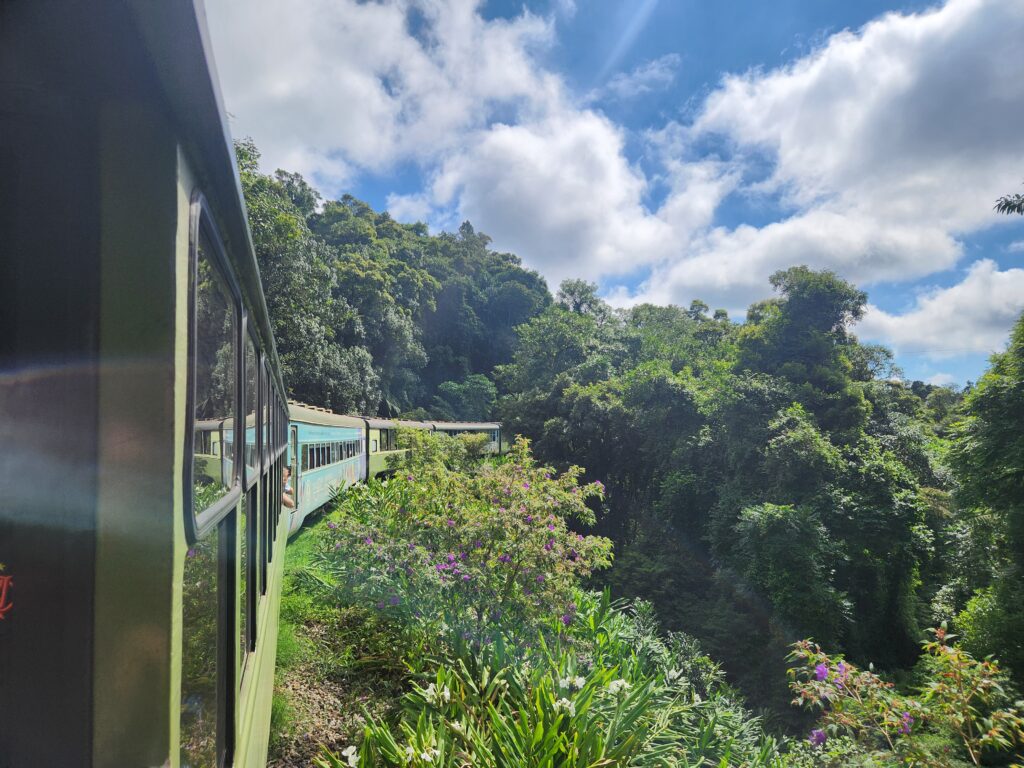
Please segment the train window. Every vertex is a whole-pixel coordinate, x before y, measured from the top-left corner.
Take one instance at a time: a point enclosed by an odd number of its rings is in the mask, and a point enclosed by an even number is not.
[[[183,572],[181,735],[181,766],[217,766],[218,681],[220,670],[220,645],[219,641],[221,572],[219,558],[221,526],[188,549]]]
[[[238,576],[231,566],[235,561],[237,525],[236,505],[241,496],[242,446],[240,403],[245,376],[239,298],[229,282],[225,259],[210,220],[204,212],[200,197],[193,200],[190,239],[189,314],[188,346],[190,362],[188,399],[191,434],[188,441],[183,482],[186,535],[189,543],[182,572],[180,759],[181,766],[222,765],[231,749],[232,697],[224,681],[233,680],[238,644],[235,625]]]
[[[308,445],[303,444],[301,447],[301,461],[300,465],[301,471],[305,471],[309,469],[308,454]]]
[[[192,355],[193,445],[202,452],[193,451],[191,459],[191,482],[192,512],[197,523],[205,511],[223,507],[216,502],[227,495],[237,480],[236,463],[223,457],[224,430],[233,431],[236,405],[237,306],[225,279],[216,266],[211,243],[204,230],[200,231],[195,259],[192,290],[193,318],[191,345]]]
[[[251,486],[258,478],[257,432],[259,427],[257,419],[258,397],[258,382],[256,348],[251,336],[247,333],[245,337],[244,374],[244,382],[245,446],[244,450],[246,478],[246,487]]]

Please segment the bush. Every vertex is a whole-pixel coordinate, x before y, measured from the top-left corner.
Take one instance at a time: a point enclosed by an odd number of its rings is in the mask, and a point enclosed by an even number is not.
[[[951,641],[953,637],[942,628],[933,631],[935,639],[923,644],[924,653],[918,669],[922,684],[914,696],[898,692],[893,684],[836,656],[831,657],[807,639],[796,644],[789,659],[796,664],[790,671],[795,704],[823,711],[820,726],[812,731],[809,741],[815,746],[824,746],[833,735],[853,738],[864,752],[888,764],[895,758],[900,764],[951,768],[966,764],[981,765],[984,757],[1019,755],[1024,743],[1024,702],[1014,702],[1007,675],[992,659],[977,660]]]
[[[479,464],[470,472],[460,470],[461,455],[444,447],[458,441],[434,440],[424,444],[390,479],[352,488],[328,522],[315,561],[316,582],[310,585],[336,602],[364,604],[396,619],[418,637],[468,640],[480,646],[502,639],[515,645],[529,645],[553,615],[568,625],[577,610],[572,598],[582,579],[611,563],[611,544],[607,539],[575,533],[569,526],[570,520],[589,526],[595,518],[586,500],[602,496],[601,483],[579,484],[580,469],[575,467],[560,475],[534,463],[526,440],[517,441],[506,461]]]

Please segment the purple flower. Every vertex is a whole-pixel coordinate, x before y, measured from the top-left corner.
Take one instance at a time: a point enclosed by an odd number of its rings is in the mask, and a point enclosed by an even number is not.
[[[503,553],[497,558],[499,562],[506,563],[511,562],[511,557],[508,553]]]
[[[553,549],[554,545],[554,541],[553,539],[549,539],[547,543],[543,546],[546,551],[550,551]]]
[[[821,746],[827,741],[827,737],[824,731],[820,729],[813,729],[808,740],[813,746]]]
[[[541,574],[536,577],[536,582],[540,583],[544,583],[545,578],[544,574]]]
[[[483,546],[483,542],[480,540],[475,540],[473,544],[474,549],[475,548],[480,548]]]
[[[341,547],[341,542],[337,542],[334,547],[335,550],[339,550]]]
[[[364,544],[368,545],[369,546],[374,544],[373,539],[370,537],[366,537],[364,540]]]
[[[534,517],[531,515],[526,515],[524,519],[526,523],[531,523],[534,521]]]
[[[393,596],[389,598],[389,602],[391,606],[395,606],[399,605],[401,599],[397,596]]]
[[[571,548],[568,556],[570,560],[575,561],[578,559],[579,555],[576,549],[572,549]]]
[[[411,474],[407,474],[406,479],[406,480],[411,482],[414,480],[414,476]]]
[[[453,519],[447,519],[447,525],[450,527],[454,527],[456,523]]]
[[[550,473],[545,473],[544,476],[545,479],[550,480],[552,477]]]
[[[823,663],[819,663],[815,668],[815,676],[818,681],[823,681],[827,679],[828,675],[828,667]]]
[[[454,554],[450,553],[447,556],[447,559],[450,564],[451,563],[455,562],[456,558]]]
[[[914,719],[909,712],[903,712],[901,720],[901,724],[899,728],[899,733],[906,735],[910,735]]]
[[[332,530],[337,528],[337,524],[332,521],[327,522],[327,527]]]
[[[408,548],[410,551],[414,551],[416,547],[415,543],[411,542],[408,544]]]
[[[186,554],[187,557],[191,559],[196,557],[196,550],[193,548],[189,548]]]
[[[376,606],[378,610],[382,610],[385,606],[385,604],[383,601],[379,601]]]
[[[523,488],[527,490],[531,489],[529,488],[531,487],[529,482],[524,482],[523,484]]]
[[[471,580],[471,576],[468,574],[466,574],[462,576],[462,581],[467,582]]]
[[[549,531],[555,531],[555,526],[553,523],[549,523],[547,527],[548,527]]]
[[[561,621],[565,627],[570,626],[573,620],[573,615],[567,613],[561,616]]]

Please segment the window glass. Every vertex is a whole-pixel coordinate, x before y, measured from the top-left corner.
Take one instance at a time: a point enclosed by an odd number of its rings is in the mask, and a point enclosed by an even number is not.
[[[217,766],[217,736],[219,657],[220,572],[218,560],[220,538],[222,526],[218,527],[187,551],[183,573],[182,654],[182,680],[180,726],[180,763],[183,768]]]
[[[233,457],[225,455],[222,444],[226,436],[231,441],[235,411],[235,371],[236,315],[234,301],[222,277],[213,265],[211,246],[205,236],[200,236],[198,247],[194,292],[195,310],[194,364],[195,386],[194,396],[193,485],[193,513],[198,515],[227,493],[233,482]]]
[[[248,482],[254,481],[258,475],[257,436],[257,399],[258,391],[257,360],[255,346],[252,338],[247,335],[245,341],[245,378],[244,401],[245,425],[245,460]]]

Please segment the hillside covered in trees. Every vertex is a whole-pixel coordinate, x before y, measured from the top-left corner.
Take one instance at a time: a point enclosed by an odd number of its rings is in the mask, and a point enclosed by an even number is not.
[[[926,631],[943,623],[974,658],[996,655],[1020,686],[1024,677],[1024,322],[1018,322],[1009,347],[978,382],[962,390],[903,380],[888,349],[860,343],[854,333],[868,296],[836,275],[796,266],[773,275],[774,298],[751,305],[741,322],[695,299],[688,307],[643,305],[613,310],[585,280],[566,281],[553,297],[543,279],[510,254],[497,253],[467,221],[456,234],[430,235],[424,224],[403,225],[350,196],[327,202],[295,173],[260,174],[251,142],[237,147],[252,231],[288,385],[294,398],[343,412],[442,418],[500,418],[508,434],[527,436],[538,459],[561,469],[581,465],[587,482],[603,481],[604,499],[592,501],[597,533],[614,542],[614,565],[591,578],[618,597],[651,601],[666,629],[683,631],[720,664],[752,708],[760,708],[782,730],[807,724],[789,704],[786,655],[794,642],[810,636],[825,650],[910,684],[920,677]]]

